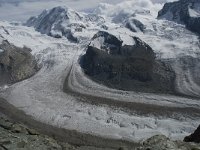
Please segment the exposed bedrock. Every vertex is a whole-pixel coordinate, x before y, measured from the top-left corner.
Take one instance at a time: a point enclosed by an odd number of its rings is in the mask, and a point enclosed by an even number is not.
[[[137,32],[140,31],[144,32],[144,31],[146,28],[144,24],[140,21],[134,18],[131,18],[127,20],[125,26],[125,27],[129,29],[133,32]]]
[[[137,148],[137,150],[198,150],[200,147],[200,145],[192,143],[187,143],[180,141],[173,141],[166,137],[167,136],[161,135],[156,135],[152,137],[143,142],[141,147]]]
[[[93,38],[87,50],[85,55],[81,58],[81,65],[85,73],[89,76],[96,81],[104,84],[110,87],[125,90],[131,90],[145,92],[157,92],[172,93],[174,85],[175,75],[171,68],[167,63],[156,60],[156,56],[151,47],[137,37],[133,37],[134,45],[123,45],[123,41],[120,40],[115,36],[103,31],[99,31]]]
[[[199,126],[194,132],[194,133],[189,136],[185,137],[184,140],[186,142],[191,142],[200,143],[200,124]]]
[[[38,70],[38,66],[36,61],[34,58],[31,54],[31,50],[29,48],[23,47],[25,48],[20,48],[15,46],[11,44],[7,41],[3,41],[0,47],[1,52],[0,53],[0,85],[4,84],[8,84],[17,82],[25,79],[31,76],[37,72]]]
[[[158,18],[163,18],[168,20],[177,22],[183,24],[185,24],[188,29],[199,34],[200,34],[200,1],[198,0],[181,0],[177,1],[168,3],[165,4],[162,10],[160,10],[158,14]]]

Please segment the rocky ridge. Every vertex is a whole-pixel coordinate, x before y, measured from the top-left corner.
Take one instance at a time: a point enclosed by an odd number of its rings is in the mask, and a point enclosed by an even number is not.
[[[24,47],[25,48],[20,48],[15,46],[11,44],[7,41],[3,41],[0,45],[1,52],[0,53],[0,85],[3,84],[8,84],[17,82],[25,79],[31,76],[37,72],[39,68],[37,63],[35,59],[31,54],[31,49]]]
[[[200,1],[198,0],[180,0],[178,1],[173,2],[169,3],[166,3],[163,8],[163,9],[159,11],[158,16],[159,19],[164,19],[162,18],[172,21],[176,21],[174,22],[185,24],[188,29],[199,34],[200,34],[200,27],[199,29],[200,23]]]
[[[189,136],[185,137],[184,141],[187,142],[191,142],[200,143],[200,125],[194,132],[194,133]]]
[[[86,54],[82,58],[81,64],[86,74],[93,78],[95,80],[105,84],[110,87],[125,90],[132,90],[146,92],[172,92],[175,75],[171,68],[166,63],[156,60],[156,56],[152,48],[140,39],[136,37],[132,37],[133,45],[124,44],[124,41],[109,33],[104,31],[99,31],[92,39],[92,41],[88,47]]]
[[[63,7],[56,7],[50,10],[44,10],[40,15],[36,17],[32,17],[27,21],[25,25],[29,26],[33,26],[37,32],[38,31],[42,33],[42,34],[46,34],[50,36],[52,36],[56,38],[60,38],[63,36],[67,37],[68,39],[72,41],[77,42],[77,39],[73,36],[72,32],[72,28],[79,29],[81,30],[82,29],[86,27],[81,23],[81,20],[84,18],[81,16],[76,12],[70,9]]]
[[[41,32],[42,34],[46,34],[53,37],[57,38],[66,37],[69,41],[74,42],[78,42],[79,40],[75,35],[76,32],[81,32],[85,29],[89,27],[94,25],[98,27],[99,26],[101,27],[105,21],[104,18],[95,14],[82,14],[75,11],[69,8],[58,6],[60,7],[56,7],[49,10],[44,10],[40,15],[35,17],[31,17],[25,24],[27,26],[31,27],[31,26],[35,28],[35,30]]]

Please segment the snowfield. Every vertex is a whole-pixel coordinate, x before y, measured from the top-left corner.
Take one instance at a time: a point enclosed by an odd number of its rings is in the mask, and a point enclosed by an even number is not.
[[[157,134],[163,134],[174,139],[181,139],[192,132],[199,125],[200,119],[200,87],[191,74],[191,69],[185,71],[179,61],[175,61],[173,66],[177,72],[177,89],[182,93],[192,96],[196,96],[196,98],[159,94],[140,93],[123,91],[112,89],[96,83],[85,76],[80,67],[79,62],[80,56],[84,54],[88,41],[99,29],[95,29],[89,28],[80,33],[78,32],[73,34],[81,39],[80,44],[71,43],[65,38],[58,39],[41,34],[30,27],[12,25],[6,22],[0,22],[0,30],[1,40],[5,39],[17,46],[21,47],[26,46],[32,49],[32,53],[37,59],[42,67],[40,71],[31,78],[18,83],[0,88],[0,97],[5,98],[8,102],[32,117],[37,120],[60,128],[63,128],[115,139],[121,139],[138,142]],[[184,26],[171,22],[163,20],[158,21],[153,15],[140,12],[136,17],[146,26],[145,32],[138,32],[134,33],[118,24],[111,22],[110,16],[106,17],[110,33],[120,37],[126,43],[130,43],[130,37],[135,35],[139,37],[151,46],[158,56],[158,59],[169,60],[178,60],[179,57],[186,56],[197,58],[200,54],[199,41],[197,36],[184,28]],[[66,87],[66,93],[62,91]],[[62,87],[65,82],[65,87]]]

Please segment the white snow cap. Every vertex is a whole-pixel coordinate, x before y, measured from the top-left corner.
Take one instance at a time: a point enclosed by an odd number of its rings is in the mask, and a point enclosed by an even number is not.
[[[133,37],[127,34],[126,33],[125,31],[120,33],[119,32],[119,31],[112,30],[108,32],[105,33],[107,33],[114,36],[120,41],[122,41],[122,45],[135,45],[135,41]],[[99,49],[102,49],[100,48],[105,47],[104,42],[105,42],[105,38],[101,36],[97,38],[96,38],[91,41],[90,45]]]

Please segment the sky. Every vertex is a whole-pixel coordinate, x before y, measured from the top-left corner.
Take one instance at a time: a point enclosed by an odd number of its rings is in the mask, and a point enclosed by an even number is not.
[[[105,3],[116,4],[124,1],[126,0],[0,0],[0,20],[13,21],[26,21],[29,17],[37,15],[41,13],[44,9],[49,9],[58,6],[64,6],[62,5],[69,7],[78,11],[88,11],[94,8],[100,4],[98,3]],[[163,3],[167,1],[173,1],[171,0],[144,0],[147,1],[145,2],[150,1],[154,3]],[[134,1],[145,1],[143,0],[131,0]]]

